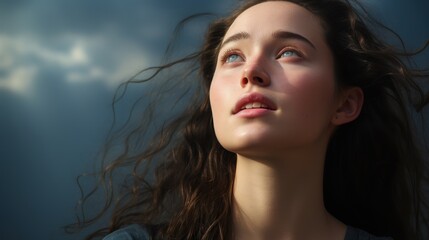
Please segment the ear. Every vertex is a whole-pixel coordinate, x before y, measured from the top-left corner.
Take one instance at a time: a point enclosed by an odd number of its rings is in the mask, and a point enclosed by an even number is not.
[[[356,119],[359,115],[361,111],[364,99],[364,95],[362,89],[359,87],[352,87],[343,90],[341,95],[339,99],[339,103],[335,113],[334,114],[331,121],[333,125],[340,125],[351,122]]]

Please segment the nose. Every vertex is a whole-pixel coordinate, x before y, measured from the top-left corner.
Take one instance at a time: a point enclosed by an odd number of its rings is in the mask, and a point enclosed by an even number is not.
[[[253,65],[248,65],[243,71],[243,75],[241,81],[241,86],[244,87],[249,84],[252,84],[264,87],[270,85],[271,81],[270,76],[261,66],[256,64],[251,64]]]

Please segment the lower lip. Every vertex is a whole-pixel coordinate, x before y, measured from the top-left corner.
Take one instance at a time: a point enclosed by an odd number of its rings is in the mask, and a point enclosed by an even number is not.
[[[254,118],[266,115],[267,114],[270,112],[271,112],[271,110],[262,108],[255,108],[253,109],[244,109],[235,114],[237,115],[236,116],[247,118]]]

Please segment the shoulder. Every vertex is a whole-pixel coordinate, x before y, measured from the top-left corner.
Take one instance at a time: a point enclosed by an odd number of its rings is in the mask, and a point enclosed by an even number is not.
[[[388,237],[377,237],[361,229],[352,227],[353,226],[347,226],[346,237],[345,235],[345,240],[393,240],[392,238]]]
[[[104,240],[148,240],[152,239],[147,228],[139,225],[137,224],[133,224],[117,230],[109,234],[102,239]]]

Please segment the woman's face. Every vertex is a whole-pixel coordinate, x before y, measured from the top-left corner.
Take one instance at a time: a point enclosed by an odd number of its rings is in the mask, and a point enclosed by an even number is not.
[[[324,37],[324,31],[318,17],[298,5],[283,1],[273,1],[259,4],[248,9],[238,16],[225,35],[221,47],[210,89],[210,101],[212,109],[215,133],[222,146],[228,150],[240,154],[260,155],[280,153],[292,149],[302,148],[327,141],[333,129],[331,122],[338,104],[335,87],[333,57]]]

